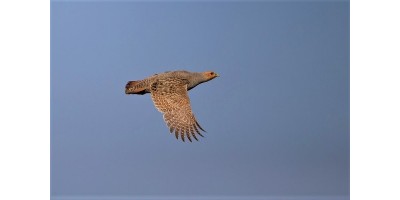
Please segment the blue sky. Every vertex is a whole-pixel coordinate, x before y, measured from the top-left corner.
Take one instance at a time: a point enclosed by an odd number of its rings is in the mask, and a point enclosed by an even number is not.
[[[51,6],[51,192],[52,196],[71,195],[300,195],[349,195],[349,3],[345,1],[265,2],[152,2],[62,2],[52,1]],[[221,77],[201,85],[189,92],[193,110],[199,122],[208,131],[200,142],[183,143],[170,134],[163,121],[162,116],[154,107],[149,96],[128,96],[124,94],[125,83],[129,80],[138,80],[155,73],[180,69],[195,71],[215,70]]]

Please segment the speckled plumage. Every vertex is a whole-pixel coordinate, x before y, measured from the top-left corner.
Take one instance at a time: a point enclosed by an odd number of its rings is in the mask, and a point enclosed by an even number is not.
[[[159,74],[156,74],[140,81],[130,81],[126,84],[125,91],[126,94],[138,94],[142,95],[147,93],[151,93],[151,97],[156,108],[162,113],[165,122],[169,128],[171,133],[175,133],[176,138],[181,137],[182,141],[185,141],[185,135],[191,143],[192,137],[197,141],[196,133],[203,137],[199,130],[205,131],[204,130],[197,121],[192,111],[188,94],[188,90],[192,89],[198,85],[218,77],[217,73],[209,71],[204,72],[172,71]]]

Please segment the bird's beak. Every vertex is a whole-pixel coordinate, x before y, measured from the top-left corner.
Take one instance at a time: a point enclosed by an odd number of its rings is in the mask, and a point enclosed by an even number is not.
[[[219,77],[219,74],[215,73],[216,77]]]

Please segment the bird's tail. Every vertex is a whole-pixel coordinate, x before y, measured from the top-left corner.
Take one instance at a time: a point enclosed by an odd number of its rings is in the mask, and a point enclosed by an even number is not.
[[[142,95],[146,93],[145,88],[143,82],[144,81],[128,81],[125,88],[125,93],[128,94],[138,94]]]

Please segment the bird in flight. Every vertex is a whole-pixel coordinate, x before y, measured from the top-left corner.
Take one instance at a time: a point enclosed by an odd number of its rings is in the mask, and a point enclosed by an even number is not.
[[[185,135],[191,143],[192,141],[191,136],[197,141],[196,133],[203,137],[200,130],[205,131],[197,121],[192,111],[188,94],[188,91],[200,84],[211,80],[219,76],[217,73],[211,71],[201,72],[175,71],[170,71],[159,74],[155,74],[142,80],[136,81],[130,81],[126,84],[125,91],[126,94],[132,94],[143,95],[149,92],[155,106],[163,115],[164,120],[170,130],[170,134],[174,132],[177,139],[181,136],[182,141],[185,141]]]

